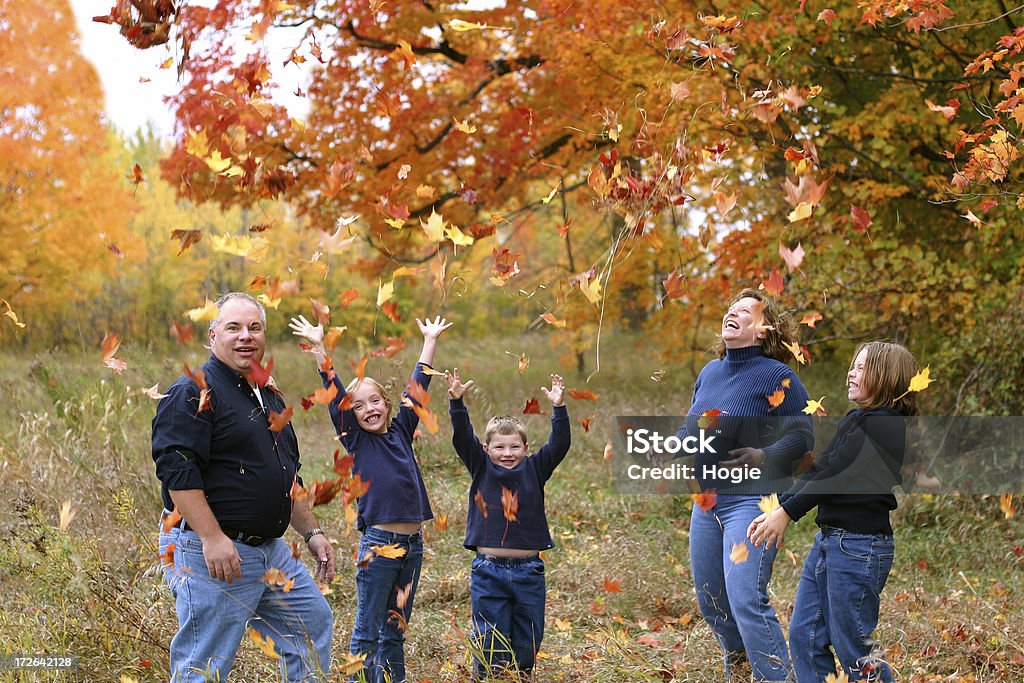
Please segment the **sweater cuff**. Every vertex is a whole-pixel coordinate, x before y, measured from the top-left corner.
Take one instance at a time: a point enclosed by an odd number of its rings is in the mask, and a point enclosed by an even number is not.
[[[780,505],[794,523],[806,515],[806,511],[798,508],[792,503],[792,499],[781,502]]]

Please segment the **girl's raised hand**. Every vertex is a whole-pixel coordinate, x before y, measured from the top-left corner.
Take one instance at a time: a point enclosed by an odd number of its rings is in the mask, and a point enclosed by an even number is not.
[[[436,339],[446,330],[452,326],[455,322],[450,322],[438,315],[433,322],[427,317],[424,322],[417,318],[416,321],[421,332],[425,339]]]
[[[458,368],[454,368],[453,374],[445,371],[444,375],[445,379],[448,384],[448,394],[451,399],[461,399],[467,390],[473,386],[474,380],[469,380],[465,383],[461,382]]]
[[[301,337],[314,346],[318,346],[322,345],[324,337],[324,331],[322,325],[313,326],[303,315],[299,315],[298,318],[291,318],[289,327],[295,335]]]
[[[564,404],[564,395],[565,383],[563,378],[556,374],[550,374],[551,384],[551,389],[541,387],[541,390],[554,406],[560,406]]]

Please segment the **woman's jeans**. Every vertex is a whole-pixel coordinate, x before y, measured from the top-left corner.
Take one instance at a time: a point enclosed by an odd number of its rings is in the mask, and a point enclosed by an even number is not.
[[[473,622],[474,675],[478,680],[506,669],[516,669],[529,675],[534,666],[536,654],[540,647],[544,632],[546,590],[544,561],[537,556],[522,558],[502,558],[478,553],[472,564],[471,595]]]
[[[747,527],[761,512],[758,506],[761,496],[733,495],[719,495],[715,506],[706,511],[695,505],[691,518],[690,535],[690,560],[697,600],[703,617],[711,627],[724,655],[725,671],[728,678],[734,664],[748,659],[755,681],[785,681],[792,669],[785,639],[767,591],[777,550],[754,546],[746,538]],[[746,559],[737,563],[729,559],[736,545],[745,547]]]
[[[404,654],[405,628],[410,618],[423,560],[423,546],[422,533],[400,534],[368,526],[363,532],[358,551],[360,563],[356,576],[357,610],[349,649],[352,654],[366,654],[363,672],[366,681],[373,683],[402,683],[406,680]],[[384,547],[393,544],[406,552],[401,557],[391,558],[373,553],[372,546]],[[349,681],[356,681],[358,676],[352,676]],[[404,606],[397,604],[404,599]]]
[[[161,530],[159,544],[161,555],[173,544],[173,565],[165,563],[163,567],[165,578],[176,601],[179,628],[170,645],[171,682],[180,683],[228,679],[238,647],[248,628],[256,630],[262,639],[272,639],[283,681],[326,681],[330,661],[333,620],[332,611],[304,564],[293,556],[290,546],[279,537],[256,546],[235,542],[241,561],[241,578],[228,583],[212,578],[208,572],[200,538],[193,532],[174,528],[165,533]],[[285,579],[295,582],[286,592],[280,585],[269,585],[263,578],[270,569],[282,570]]]
[[[894,537],[886,534],[858,534],[832,527],[823,526],[816,536],[812,548],[805,561],[798,587],[790,629],[790,641],[796,673],[799,683],[821,683],[830,674],[835,674],[834,652],[850,680],[892,681],[892,670],[880,656],[871,635],[877,626],[881,593],[886,583],[894,557]]]

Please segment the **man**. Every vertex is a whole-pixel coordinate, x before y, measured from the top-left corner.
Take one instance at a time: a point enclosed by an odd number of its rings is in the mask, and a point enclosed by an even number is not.
[[[175,599],[179,626],[170,648],[171,680],[177,683],[226,679],[247,626],[257,632],[265,648],[272,640],[284,681],[324,680],[329,667],[333,619],[331,609],[307,570],[281,537],[289,524],[302,535],[317,564],[316,579],[328,583],[334,576],[334,551],[305,501],[293,502],[290,493],[299,465],[297,439],[290,424],[272,431],[268,416],[285,411],[284,401],[272,386],[259,386],[255,372],[265,352],[265,309],[248,294],[233,292],[218,299],[218,317],[210,323],[208,334],[212,357],[201,366],[204,378],[197,372],[178,379],[158,405],[153,422],[152,449],[166,510],[176,510],[182,518],[175,528],[162,530],[161,550],[174,543],[173,566],[165,569]]]

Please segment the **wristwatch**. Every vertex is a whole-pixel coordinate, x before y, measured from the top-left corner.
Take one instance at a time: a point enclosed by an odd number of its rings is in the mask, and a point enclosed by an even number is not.
[[[325,532],[320,527],[316,527],[304,533],[304,541],[308,544],[312,537],[318,535],[325,535]]]

